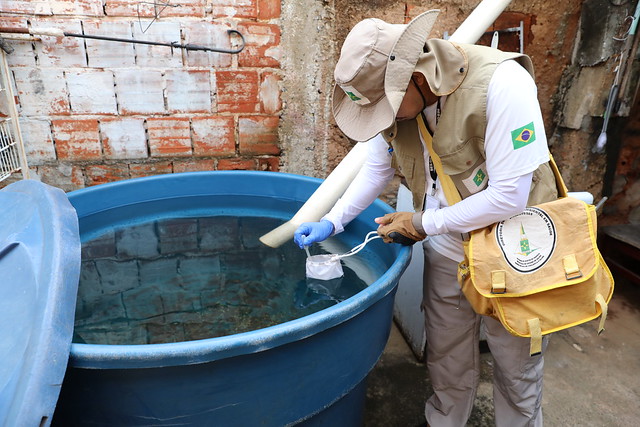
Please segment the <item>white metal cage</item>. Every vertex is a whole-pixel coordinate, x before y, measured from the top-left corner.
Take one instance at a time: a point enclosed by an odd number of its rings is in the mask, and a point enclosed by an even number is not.
[[[11,134],[9,127],[9,119],[3,118],[0,121],[0,181],[1,181],[7,178],[13,173],[19,171],[21,167],[16,146],[16,142]]]
[[[28,167],[18,119],[18,115],[15,103],[15,99],[5,52],[0,49],[0,162],[0,181],[7,179],[11,174],[21,171],[25,179],[29,179],[29,171]]]

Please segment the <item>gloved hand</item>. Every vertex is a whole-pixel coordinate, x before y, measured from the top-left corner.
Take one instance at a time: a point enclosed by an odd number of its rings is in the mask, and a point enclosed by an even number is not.
[[[377,231],[385,243],[399,243],[406,246],[412,245],[426,238],[426,234],[421,223],[422,212],[394,212],[375,219],[376,223],[380,224]]]
[[[319,222],[309,222],[301,224],[296,230],[294,234],[294,242],[302,249],[306,246],[310,246],[311,244],[325,240],[334,232],[334,224],[325,219]]]

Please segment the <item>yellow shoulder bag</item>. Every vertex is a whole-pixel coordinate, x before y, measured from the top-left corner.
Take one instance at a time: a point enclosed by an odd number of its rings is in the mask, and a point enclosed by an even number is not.
[[[531,355],[541,353],[542,336],[554,332],[584,323],[601,316],[598,333],[602,332],[615,282],[596,245],[597,218],[594,206],[568,196],[565,185],[552,157],[551,166],[554,171],[561,197],[554,201],[526,208],[524,211],[507,219],[472,232],[469,240],[464,242],[465,260],[458,265],[458,280],[467,299],[477,313],[495,318],[514,336],[531,337]],[[450,205],[461,199],[450,178],[443,173],[441,162],[430,145],[430,137],[420,117],[418,123],[426,142],[435,167]]]

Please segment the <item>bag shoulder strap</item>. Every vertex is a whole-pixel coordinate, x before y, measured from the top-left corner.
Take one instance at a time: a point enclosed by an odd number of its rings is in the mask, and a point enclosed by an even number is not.
[[[444,173],[441,161],[439,157],[433,149],[432,137],[426,127],[422,114],[419,114],[416,118],[421,135],[427,147],[430,156],[446,197],[449,207],[462,200],[461,197],[450,176]]]

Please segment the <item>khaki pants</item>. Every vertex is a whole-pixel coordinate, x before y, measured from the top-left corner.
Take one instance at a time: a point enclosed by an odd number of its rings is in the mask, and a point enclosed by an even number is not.
[[[542,396],[543,364],[543,355],[531,357],[529,353],[530,339],[512,336],[496,319],[478,315],[474,312],[461,290],[456,278],[457,264],[433,250],[427,239],[423,244],[425,260],[422,305],[425,315],[427,346],[427,365],[434,392],[425,405],[425,416],[431,427],[464,427],[472,410],[479,379],[480,368],[478,343],[481,319],[485,323],[487,341],[494,359],[493,394],[496,426],[514,427],[519,426],[542,426],[541,400]],[[548,342],[543,339],[543,354]]]

